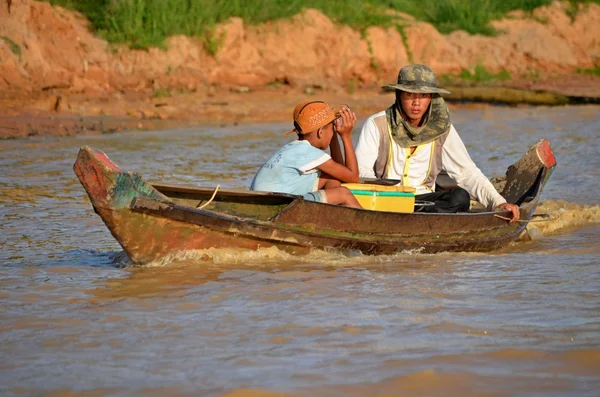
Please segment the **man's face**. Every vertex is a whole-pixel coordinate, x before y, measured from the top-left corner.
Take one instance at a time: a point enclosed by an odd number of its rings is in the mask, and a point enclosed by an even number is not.
[[[400,93],[400,101],[403,109],[405,113],[410,119],[415,120],[420,120],[428,109],[430,103],[432,98],[432,94],[428,93],[413,93],[402,91]]]

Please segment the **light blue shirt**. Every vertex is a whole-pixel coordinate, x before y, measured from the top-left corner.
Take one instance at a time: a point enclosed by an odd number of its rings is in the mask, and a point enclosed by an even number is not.
[[[322,150],[314,147],[307,141],[302,141],[296,140],[285,145],[265,162],[258,171],[253,180],[250,187],[251,190],[260,191],[277,192],[301,195],[318,190],[318,179],[320,172],[315,168],[331,159],[331,156]]]

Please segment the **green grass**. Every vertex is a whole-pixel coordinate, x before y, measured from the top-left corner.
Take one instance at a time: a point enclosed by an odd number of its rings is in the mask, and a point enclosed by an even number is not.
[[[567,0],[569,4],[566,12],[567,14],[571,19],[571,21],[574,21],[580,10],[580,9],[585,8],[586,5],[590,3],[600,4],[600,0]],[[580,5],[584,5],[581,8]]]
[[[539,69],[535,68],[530,68],[523,72],[520,77],[527,80],[532,81],[537,81],[540,79],[541,75]]]
[[[511,76],[509,72],[505,70],[495,73],[489,72],[481,63],[477,64],[472,72],[468,70],[464,70],[460,73],[460,77],[463,81],[467,81],[479,83],[488,83],[507,80],[511,80]]]
[[[21,56],[21,47],[11,39],[9,37],[5,36],[0,36],[0,39],[4,40],[9,46],[9,47],[12,53],[16,55],[20,58]]]
[[[379,79],[379,71],[380,73],[379,65],[375,57],[374,56],[372,43],[370,39],[366,30],[361,31],[361,38],[366,41],[369,54],[370,54],[370,64],[372,69],[377,73]]]
[[[225,32],[217,33],[214,25],[209,28],[205,29],[203,34],[200,36],[202,40],[205,49],[210,55],[215,56],[222,45],[225,39]]]
[[[580,74],[592,75],[596,76],[600,76],[600,66],[596,66],[592,68],[582,69],[576,69],[576,72]]]
[[[167,0],[47,0],[51,3],[80,11],[89,18],[95,30],[103,37],[112,43],[125,43],[134,48],[161,47],[168,36],[179,34],[202,37],[207,51],[213,55],[217,53],[222,43],[222,37],[214,37],[214,26],[234,16],[240,17],[249,25],[291,17],[306,8],[315,8],[320,10],[335,22],[347,25],[361,31],[370,26],[395,26],[398,22],[396,17],[386,11],[392,9],[413,15],[416,19],[432,23],[442,34],[461,29],[473,34],[492,35],[498,33],[488,24],[492,20],[500,18],[511,10],[520,9],[528,12],[540,6],[550,4],[552,0]],[[574,11],[578,4],[592,2],[600,4],[600,0],[569,0]]]
[[[171,90],[169,89],[155,89],[153,92],[153,97],[156,98],[171,97],[173,94]]]
[[[461,81],[463,82],[476,83],[491,83],[501,81],[510,80],[512,76],[508,71],[504,70],[497,73],[493,73],[489,71],[479,62],[472,71],[465,69],[458,75],[454,75],[442,74],[440,77],[440,84],[454,84]]]
[[[405,29],[406,25],[404,24],[396,24],[396,29],[400,35],[407,52],[407,57],[410,63],[413,63],[413,55],[408,44],[408,38],[406,33],[404,29]]]

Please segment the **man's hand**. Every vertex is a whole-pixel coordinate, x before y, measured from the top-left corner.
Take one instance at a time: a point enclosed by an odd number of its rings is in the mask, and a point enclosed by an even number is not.
[[[344,108],[340,112],[340,118],[334,122],[334,126],[335,130],[342,138],[345,136],[351,136],[352,131],[356,122],[356,117],[355,113],[351,111],[348,107],[344,106]],[[340,123],[340,119],[343,125],[340,127],[338,126]]]
[[[510,223],[512,223],[516,221],[520,218],[520,211],[518,206],[514,204],[506,203],[505,203],[498,206],[497,209],[501,209],[506,211],[510,211],[512,213],[512,217],[510,221]]]

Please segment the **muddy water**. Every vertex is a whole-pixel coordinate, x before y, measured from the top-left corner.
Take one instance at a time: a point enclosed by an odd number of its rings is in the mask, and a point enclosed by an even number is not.
[[[131,267],[107,229],[93,211],[71,168],[80,145],[88,144],[104,151],[122,168],[137,171],[148,179],[204,185],[247,186],[260,163],[289,138],[281,136],[287,124],[262,124],[68,138],[36,139],[0,142],[0,394],[8,396],[37,395],[255,395],[353,396],[380,395],[597,396],[600,388],[600,139],[600,107],[512,108],[454,108],[453,119],[475,161],[488,176],[500,173],[540,137],[551,139],[559,165],[545,189],[540,211],[552,215],[551,220],[530,225],[531,240],[494,253],[425,255],[412,252],[376,257],[319,252],[297,258],[273,249],[256,252],[213,250],[189,252],[144,268]]]

